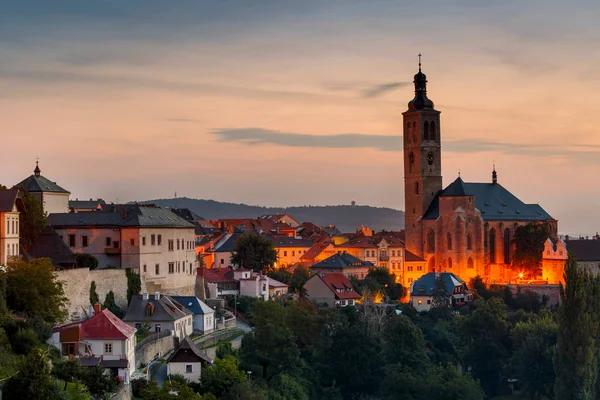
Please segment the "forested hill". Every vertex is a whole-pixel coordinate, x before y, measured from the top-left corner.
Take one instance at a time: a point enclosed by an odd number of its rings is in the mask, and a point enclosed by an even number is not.
[[[395,209],[366,206],[339,205],[335,206],[299,206],[283,208],[265,207],[214,201],[210,200],[183,198],[149,200],[141,203],[150,203],[173,208],[187,208],[206,219],[211,220],[222,218],[255,218],[265,214],[286,213],[292,215],[301,222],[311,222],[320,226],[332,224],[343,232],[353,232],[362,225],[368,226],[375,230],[399,230],[404,228],[404,212]]]

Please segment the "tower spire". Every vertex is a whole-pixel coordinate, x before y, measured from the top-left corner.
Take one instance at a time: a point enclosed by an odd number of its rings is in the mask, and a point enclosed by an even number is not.
[[[493,184],[497,184],[497,173],[495,169],[495,160],[493,163],[492,181]]]
[[[41,172],[41,171],[39,167],[39,158],[36,157],[36,166],[34,170],[34,175],[36,176],[40,176]]]
[[[434,105],[432,101],[427,97],[427,87],[426,89],[427,80],[426,75],[422,71],[422,54],[418,52],[418,73],[414,75],[414,79],[415,95],[414,99],[409,102],[408,106],[410,111],[411,110],[434,109]]]
[[[419,72],[421,72],[421,60],[422,54],[420,53],[418,54],[419,62],[418,64],[419,68]]]

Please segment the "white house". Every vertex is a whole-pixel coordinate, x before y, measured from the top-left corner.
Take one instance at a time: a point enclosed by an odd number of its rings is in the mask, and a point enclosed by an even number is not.
[[[195,296],[170,296],[175,300],[193,313],[193,328],[194,332],[199,332],[203,334],[209,333],[213,331],[216,323],[215,318],[215,310],[214,310]]]
[[[69,200],[70,192],[61,187],[54,182],[41,175],[41,171],[37,161],[34,173],[16,185],[15,186],[24,188],[26,190],[34,197],[38,199],[42,203],[43,211],[48,214],[55,213],[65,213],[69,211]]]
[[[123,321],[137,329],[147,326],[151,332],[160,332],[169,330],[173,336],[181,339],[193,332],[193,313],[178,302],[169,296],[156,292],[152,297],[146,293],[132,297],[129,307]]]
[[[194,225],[166,209],[150,205],[111,205],[95,212],[53,214],[49,215],[49,223],[73,252],[91,254],[99,260],[99,269],[110,266],[138,269],[143,283],[148,291],[173,291],[185,287],[194,287],[197,264],[194,241]]]
[[[212,364],[213,360],[205,353],[197,348],[189,337],[185,337],[175,348],[173,352],[166,361],[167,365],[167,374],[172,375],[179,374],[184,376],[188,382],[198,382],[201,377],[202,366]]]
[[[220,296],[233,295],[256,297],[254,298],[262,297],[265,301],[269,299],[270,288],[269,285],[269,277],[244,268],[233,269],[229,268],[198,268],[198,275],[208,288],[207,298],[215,298]],[[283,287],[278,289],[283,293]]]
[[[444,273],[431,272],[422,276],[412,284],[410,291],[410,302],[417,311],[429,311],[433,304],[437,290],[436,284],[438,280],[444,285],[438,286],[444,288],[446,297],[450,306],[454,307],[459,306],[465,303],[473,301],[473,293],[467,289],[465,282],[453,273],[442,272]]]
[[[135,336],[136,329],[123,322],[107,309],[101,310],[100,304],[95,304],[94,309],[94,315],[87,320],[54,328],[50,343],[59,348],[62,356],[69,359],[76,358],[80,360],[82,366],[93,366],[100,365],[111,371],[113,375],[121,377],[124,382],[129,382],[129,378],[135,369],[135,347],[136,343]]]
[[[6,190],[0,190],[0,265],[6,265],[8,261],[19,256],[20,252],[19,247],[19,223],[20,213],[26,212],[23,201],[19,196],[20,192],[17,188]]]

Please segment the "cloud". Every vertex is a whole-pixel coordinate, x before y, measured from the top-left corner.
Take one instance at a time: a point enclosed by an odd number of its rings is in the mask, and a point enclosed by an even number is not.
[[[174,117],[176,118],[166,118],[165,120],[168,122],[190,123],[196,123],[201,121],[199,119],[189,118],[180,118]]]
[[[390,82],[388,83],[384,83],[373,86],[362,91],[362,97],[367,98],[372,98],[379,97],[384,94],[393,90],[410,85],[410,82]]]
[[[411,82],[387,82],[374,84],[365,82],[355,81],[337,81],[333,82],[328,82],[322,85],[327,91],[342,92],[356,92],[361,98],[376,98],[396,89],[411,85]]]
[[[237,142],[249,145],[256,145],[267,144],[291,147],[348,148],[370,148],[382,151],[401,152],[403,147],[403,139],[401,135],[393,136],[350,133],[331,135],[320,135],[296,133],[290,133],[251,127],[238,129],[218,129],[211,132],[221,142]],[[515,143],[484,141],[475,139],[464,139],[462,140],[446,140],[442,142],[443,149],[451,152],[464,154],[486,152],[496,152],[515,155],[527,155],[539,157],[566,157],[595,163],[600,155],[600,145],[582,144],[541,144]]]

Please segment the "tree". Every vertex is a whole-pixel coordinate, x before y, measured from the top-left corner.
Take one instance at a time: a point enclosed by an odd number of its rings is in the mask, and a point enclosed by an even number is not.
[[[515,231],[512,243],[515,247],[515,251],[512,260],[512,264],[513,268],[518,268],[527,272],[529,276],[534,277],[541,275],[541,267],[544,244],[551,234],[547,224],[540,222],[531,222],[526,225],[517,227]]]
[[[231,259],[232,264],[237,267],[241,267],[250,269],[256,272],[261,272],[265,274],[272,270],[277,260],[277,253],[271,240],[262,236],[255,234],[242,234],[237,240],[233,249]]]
[[[51,367],[48,358],[41,349],[35,349],[25,358],[18,364],[18,372],[11,377],[5,384],[3,388],[3,398],[10,399],[33,399],[56,400],[64,398],[60,390],[54,383],[50,375]]]
[[[98,303],[100,303],[99,297],[96,291],[96,285],[95,281],[92,281],[90,285],[89,294],[89,295],[90,304],[93,306]]]
[[[158,386],[157,381],[151,381],[145,385],[142,391],[143,397],[144,400],[175,400],[179,399],[194,400],[216,400],[215,396],[209,393],[204,395],[196,393],[186,384],[178,381],[165,381],[162,388]]]
[[[35,332],[31,329],[19,329],[10,342],[15,353],[19,354],[26,355],[36,349],[39,344],[38,338]]]
[[[103,307],[111,312],[116,316],[119,318],[123,318],[125,314],[121,309],[121,308],[116,305],[114,292],[112,290],[107,293]]]
[[[389,299],[397,301],[401,299],[406,296],[406,291],[404,287],[400,284],[395,282],[395,275],[391,274],[386,267],[376,267],[370,269],[368,275],[367,273],[366,279],[371,279],[375,280],[380,287],[380,290],[384,292]]]
[[[52,373],[56,378],[65,382],[63,390],[66,390],[68,383],[73,381],[79,377],[81,373],[79,361],[73,359],[69,360],[62,360],[55,362],[53,366]]]
[[[86,386],[90,394],[96,398],[103,398],[107,394],[115,392],[117,386],[113,377],[109,374],[105,372],[105,368],[99,365],[91,367],[85,367],[81,369],[81,373],[79,374],[81,382]]]
[[[285,269],[279,269],[275,270],[269,271],[267,275],[271,278],[278,281],[286,284],[289,286],[291,283],[292,273]]]
[[[216,359],[213,365],[203,370],[201,378],[202,386],[207,392],[214,394],[217,398],[221,398],[228,390],[232,386],[246,381],[247,378],[245,373],[239,370],[239,362],[234,356],[228,356],[222,359]]]
[[[65,296],[62,282],[55,275],[51,260],[47,258],[41,258],[29,262],[17,261],[9,263],[5,275],[7,287],[6,292],[6,299],[8,308],[13,311],[22,313],[29,317],[39,317],[50,323],[62,322],[68,315],[66,305],[68,300]]]
[[[466,400],[481,400],[485,399],[485,394],[477,381],[472,378],[469,374],[462,375],[458,373],[457,369],[451,364],[434,367],[429,370],[423,386],[427,394],[424,398],[442,400],[453,400],[457,399]]]
[[[141,291],[141,279],[139,273],[137,273],[132,269],[126,269],[127,285],[127,301],[129,306],[131,299],[134,295],[138,295]]]
[[[98,266],[98,260],[92,255],[84,253],[77,253],[76,256],[76,262],[77,268],[86,268],[91,270],[95,270]]]
[[[598,372],[597,357],[598,316],[589,312],[593,301],[592,296],[594,292],[593,284],[596,283],[585,270],[578,268],[577,261],[573,255],[569,254],[565,267],[564,277],[566,285],[560,287],[561,304],[558,313],[558,335],[554,363],[556,374],[554,393],[557,400],[593,399]]]
[[[307,268],[302,266],[297,266],[294,270],[292,274],[289,291],[293,292],[302,293],[303,288],[305,284],[309,278],[309,272]]]
[[[389,319],[384,328],[383,333],[383,349],[384,357],[387,363],[418,370],[424,370],[428,365],[428,361],[424,338],[422,333],[408,317],[401,315],[394,315]]]
[[[42,231],[47,225],[47,216],[43,209],[42,203],[38,199],[34,197],[23,187],[17,187],[20,191],[20,195],[23,201],[26,212],[21,214],[19,220],[19,233],[21,244],[27,249],[33,244]],[[7,188],[1,185],[0,185],[0,191]]]

